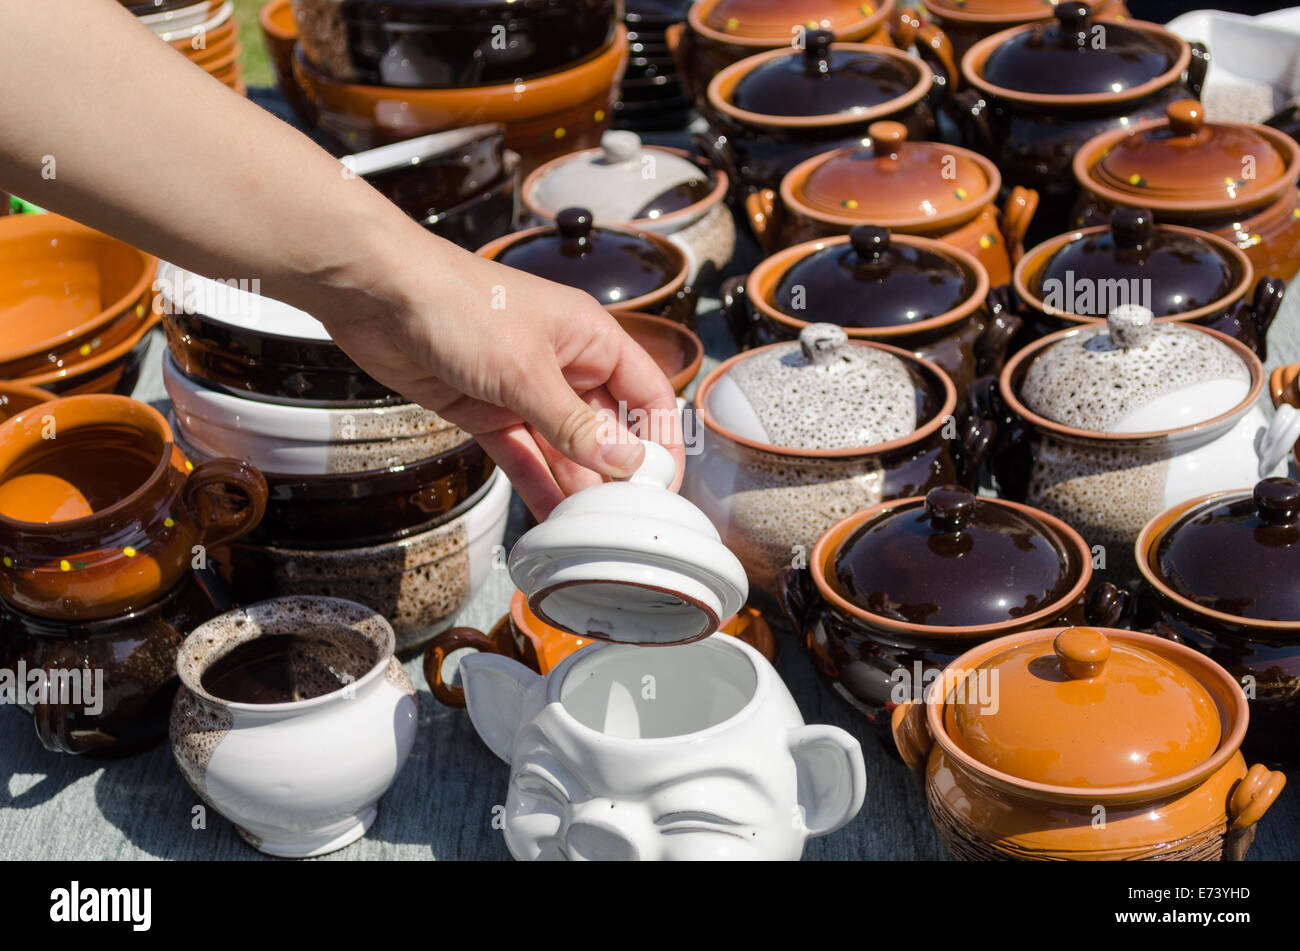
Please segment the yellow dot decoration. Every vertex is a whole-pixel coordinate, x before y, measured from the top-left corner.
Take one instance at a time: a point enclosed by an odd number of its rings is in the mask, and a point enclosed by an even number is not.
[[[982,249],[987,249],[993,246],[995,243],[991,235],[982,235],[979,240],[979,244]]]
[[[137,550],[130,546],[126,546],[123,550],[123,552],[127,558],[133,558],[137,555]]]
[[[560,139],[564,137],[567,131],[562,127],[555,129],[554,136],[556,139]]]
[[[67,560],[60,560],[60,569],[65,572],[70,571],[72,566]]]
[[[967,196],[967,192],[963,189],[959,187],[954,190],[954,193],[958,200],[962,201],[966,200]]]
[[[600,110],[597,110],[594,115],[594,120],[598,122],[604,121],[606,117],[606,113],[604,109]]]
[[[846,199],[844,202],[844,207],[851,209],[856,209],[860,206],[856,199]]]
[[[175,522],[173,518],[167,517],[164,521],[164,527],[171,528],[175,526]]]
[[[185,466],[187,472],[192,472],[194,468],[193,463],[186,459]]]
[[[1300,208],[1296,208],[1298,209],[1293,209],[1292,214],[1293,219],[1300,219]]]
[[[81,356],[86,356],[90,354],[92,347],[88,344],[84,344],[79,348],[79,352]]]
[[[735,30],[739,25],[739,19],[735,17],[729,17],[726,22],[726,30]]]
[[[13,565],[12,557],[6,556],[3,559],[3,563],[6,568],[11,568]]]
[[[145,312],[145,307],[143,303],[137,305],[135,311],[136,317],[139,318],[143,316]]]

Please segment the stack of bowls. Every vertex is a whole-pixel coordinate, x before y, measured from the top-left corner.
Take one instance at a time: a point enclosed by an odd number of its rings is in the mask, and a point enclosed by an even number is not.
[[[627,0],[624,21],[627,26],[630,56],[621,87],[622,97],[616,105],[614,124],[621,128],[643,131],[675,130],[687,126],[693,111],[693,105],[680,76],[666,36],[669,27],[685,21],[691,0]]]
[[[137,380],[152,328],[159,322],[152,305],[152,282],[156,259],[121,242],[54,214],[4,216],[0,221],[0,380],[42,387],[56,394],[99,392],[129,393]]]
[[[238,23],[234,13],[234,3],[226,0],[121,0],[126,7],[163,40],[182,53],[194,63],[235,91],[245,95],[246,90],[241,77],[239,58],[242,48],[238,41]]]
[[[486,577],[503,537],[511,492],[509,484],[472,437],[432,412],[406,402],[358,369],[311,316],[256,293],[257,287],[235,288],[162,264],[157,275],[169,348],[163,371],[177,440],[195,460],[234,456],[262,470],[268,485],[267,511],[259,526],[247,537],[213,553],[213,562],[241,604],[282,595],[325,595],[361,601],[384,613],[397,631],[399,651],[412,651],[442,626]]]
[[[610,121],[627,57],[627,30],[619,21],[619,0],[489,0],[471,5],[447,0],[419,3],[370,0],[291,0],[299,38],[292,62],[294,83],[303,91],[311,121],[342,151],[371,148],[433,132],[488,122],[505,123],[508,146],[521,155],[524,172],[571,149],[594,146]]]

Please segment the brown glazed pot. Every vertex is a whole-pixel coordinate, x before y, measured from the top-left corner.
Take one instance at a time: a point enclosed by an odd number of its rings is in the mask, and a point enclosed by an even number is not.
[[[827,31],[813,31],[804,50],[781,49],[755,55],[729,66],[714,76],[708,87],[710,127],[696,145],[731,177],[737,197],[753,189],[779,189],[782,178],[801,162],[832,149],[860,145],[872,124],[885,119],[901,123],[914,141],[932,138],[936,129],[932,100],[950,84],[949,78],[936,74],[924,61],[894,49],[875,45],[830,43]]]
[[[1219,492],[1189,500],[1156,516],[1139,535],[1134,551],[1145,584],[1139,602],[1138,625],[1155,634],[1202,651],[1226,669],[1240,683],[1250,702],[1252,723],[1245,745],[1250,752],[1274,767],[1300,764],[1300,736],[1295,729],[1300,712],[1300,611],[1295,603],[1295,556],[1300,553],[1300,485],[1289,479],[1273,478],[1258,483],[1254,489]]]
[[[1027,251],[1013,272],[1013,285],[1024,324],[1020,344],[1064,328],[1103,323],[1111,310],[1128,302],[1150,307],[1158,318],[1207,326],[1232,336],[1267,360],[1267,333],[1280,308],[1286,286],[1278,278],[1256,275],[1248,256],[1227,239],[1196,229],[1153,223],[1150,210],[1121,207],[1112,212],[1110,224],[1060,234]],[[1077,297],[1072,287],[1086,288],[1089,298],[1079,295],[1073,307],[1056,306],[1045,290],[1050,279],[1066,304]],[[1097,304],[1087,314],[1073,311],[1088,298]],[[1148,288],[1150,301],[1138,300]]]
[[[100,619],[139,610],[178,585],[208,548],[240,538],[256,527],[265,509],[267,488],[258,471],[238,460],[219,459],[194,467],[175,444],[166,420],[150,406],[121,396],[83,395],[42,404],[0,424],[0,596],[19,611],[55,620],[76,621]]]
[[[610,311],[640,311],[664,317],[684,325],[693,326],[698,293],[687,284],[692,265],[681,247],[661,235],[623,227],[595,226],[589,210],[571,207],[558,212],[555,225],[529,229],[496,239],[479,249],[479,255],[544,278],[584,290]]]
[[[1015,27],[1051,18],[1055,4],[1049,0],[922,0],[927,20],[943,30],[951,43],[958,60],[977,42],[993,34]],[[1123,20],[1130,16],[1123,0],[1097,0],[1092,6],[1096,17]]]
[[[41,403],[46,402],[55,398],[54,394],[36,387],[15,383],[8,383],[0,382],[0,422]]]
[[[1206,123],[1200,102],[1182,99],[1168,105],[1165,116],[1095,137],[1075,154],[1072,167],[1081,192],[1072,221],[1079,228],[1106,222],[1115,207],[1138,207],[1153,210],[1161,223],[1202,229],[1229,240],[1249,258],[1256,271],[1289,282],[1300,269],[1300,196],[1295,185],[1300,178],[1300,146],[1293,137],[1269,126],[1244,123]]]
[[[0,665],[14,671],[21,662],[28,670],[83,672],[103,671],[102,710],[92,715],[73,693],[64,695],[58,681],[49,681],[35,704],[19,703],[34,718],[37,735],[44,746],[54,752],[118,756],[149,746],[166,735],[169,712],[177,684],[176,652],[188,632],[215,612],[214,602],[194,574],[186,574],[176,587],[157,600],[127,614],[96,620],[58,621],[22,613],[0,601]]]
[[[1107,628],[1055,628],[1009,635],[975,647],[955,660],[928,690],[925,702],[906,702],[893,709],[891,724],[898,750],[907,764],[925,776],[925,793],[935,825],[952,854],[962,860],[1243,860],[1256,826],[1283,789],[1286,777],[1259,764],[1248,769],[1240,749],[1249,721],[1248,701],[1231,675],[1201,653],[1154,636]]]
[[[908,142],[904,124],[882,121],[869,126],[867,144],[824,153],[803,161],[783,177],[779,192],[764,188],[747,195],[745,206],[751,226],[766,253],[816,238],[848,233],[854,226],[867,224],[890,228],[895,234],[910,234],[942,240],[975,256],[985,268],[993,286],[1009,283],[1012,265],[1023,255],[1023,239],[1037,207],[1037,192],[1016,186],[1010,193],[1001,216],[995,203],[1001,187],[1001,174],[988,158],[958,147],[925,142]]]
[[[944,307],[943,311],[921,319],[870,326],[842,323],[850,339],[891,344],[911,351],[915,356],[934,361],[949,375],[957,390],[959,412],[965,412],[967,387],[980,375],[999,372],[1005,360],[1008,344],[1020,329],[1020,321],[1011,313],[1005,287],[989,290],[989,279],[982,265],[966,251],[931,239],[884,232],[886,246],[942,265],[947,273],[964,276],[965,293],[933,308]],[[803,328],[814,322],[841,323],[841,315],[817,306],[809,306],[805,321],[777,304],[793,268],[816,257],[829,259],[859,243],[865,249],[857,255],[865,262],[874,252],[868,242],[879,239],[881,230],[858,225],[851,234],[810,241],[781,250],[761,262],[748,276],[724,282],[723,306],[739,345],[746,347],[796,339]],[[909,299],[906,285],[883,302],[881,277],[845,266],[845,273],[862,278],[860,311],[880,313],[892,304],[899,312],[923,305],[931,282],[909,285],[917,295]],[[846,304],[841,313],[852,313],[850,291],[832,287],[826,278],[821,291]]]
[[[811,652],[815,666],[841,696],[859,710],[882,738],[888,737],[890,712],[902,701],[922,699],[928,681],[974,644],[1051,624],[1115,624],[1125,608],[1126,596],[1108,582],[1087,593],[1092,576],[1092,552],[1077,532],[1053,516],[1016,503],[975,497],[967,490],[941,486],[924,496],[891,501],[860,511],[833,525],[814,545],[807,568],[787,568],[780,577],[782,607],[793,628]],[[882,589],[868,598],[852,597],[840,580],[854,555],[856,541],[873,561],[867,574],[878,579]],[[887,606],[903,599],[900,586],[914,593],[923,585],[931,612],[922,624]],[[1012,596],[1026,595],[1014,616],[993,598],[1007,595],[1007,577],[1047,592],[1011,591]],[[906,548],[917,557],[908,561],[896,546],[908,544],[910,532],[918,543]],[[934,623],[955,610],[961,623]],[[897,556],[897,574],[885,578]]]

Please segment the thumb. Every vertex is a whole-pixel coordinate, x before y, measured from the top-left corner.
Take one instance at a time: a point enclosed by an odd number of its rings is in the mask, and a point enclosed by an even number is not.
[[[644,449],[614,410],[592,407],[578,395],[564,378],[557,364],[551,363],[548,369],[518,396],[520,405],[509,407],[534,428],[553,448],[578,464],[605,476],[618,478],[630,476],[644,461]]]

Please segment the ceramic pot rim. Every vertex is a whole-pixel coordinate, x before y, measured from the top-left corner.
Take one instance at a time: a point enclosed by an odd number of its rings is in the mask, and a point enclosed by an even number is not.
[[[707,410],[707,395],[712,386],[739,361],[773,348],[789,346],[793,341],[779,342],[739,353],[714,367],[698,385],[693,403],[696,415],[703,424],[717,436],[742,447],[780,457],[840,461],[863,457],[886,455],[924,441],[940,430],[955,410],[957,397],[956,388],[951,379],[937,364],[900,348],[870,340],[850,339],[847,345],[870,347],[897,357],[914,368],[919,366],[939,382],[943,389],[944,397],[942,404],[931,418],[912,432],[896,439],[876,444],[832,449],[807,449],[777,446],[742,437],[723,426]]]
[[[162,317],[154,312],[141,320],[140,326],[127,338],[116,345],[87,360],[43,374],[22,377],[15,381],[39,387],[51,383],[67,380],[74,380],[86,377],[130,353],[151,331],[161,323]]]
[[[176,669],[182,684],[208,706],[248,714],[287,714],[303,712],[332,703],[362,689],[384,674],[395,654],[396,636],[390,623],[379,613],[356,602],[334,597],[317,595],[292,595],[262,601],[223,613],[204,622],[186,637],[177,652]],[[240,615],[248,616],[263,606],[281,604],[287,602],[305,602],[313,606],[329,605],[349,619],[347,626],[352,629],[362,620],[376,622],[381,638],[379,644],[364,634],[359,635],[374,645],[380,657],[372,667],[353,681],[321,695],[303,700],[264,704],[232,701],[214,696],[202,686],[201,677],[211,665],[241,645],[258,639],[264,635],[255,617],[251,618],[253,631],[242,632],[247,636],[231,638],[233,642],[220,654],[203,659],[198,678],[189,678],[184,659],[197,651],[196,644],[205,637],[212,626],[229,618]]]
[[[703,0],[688,7],[686,23],[688,28],[704,38],[718,44],[769,50],[773,49],[772,41],[760,38],[745,36],[735,36],[718,32],[703,22],[704,10],[716,6],[719,0]],[[836,31],[836,35],[846,37],[867,36],[884,23],[893,11],[895,0],[881,0],[874,14],[844,25]],[[786,46],[789,40],[783,40],[779,46]]]
[[[1087,787],[1062,786],[1026,780],[988,766],[960,748],[947,733],[942,720],[948,697],[935,698],[943,688],[949,671],[973,672],[986,660],[1010,648],[1036,642],[1048,643],[1068,627],[1059,626],[1009,635],[975,646],[949,663],[926,691],[925,705],[926,722],[935,743],[957,764],[969,773],[1008,791],[1036,799],[1072,802],[1138,802],[1180,792],[1208,779],[1237,754],[1249,724],[1249,705],[1240,686],[1229,673],[1203,653],[1154,635],[1112,628],[1094,627],[1109,639],[1128,643],[1174,661],[1204,686],[1216,699],[1231,698],[1232,707],[1226,711],[1228,722],[1220,724],[1220,741],[1214,753],[1197,765],[1170,776],[1122,785]],[[1207,676],[1217,681],[1217,690],[1207,682]]]
[[[1013,26],[1017,26],[1051,19],[1054,15],[1053,9],[1049,8],[1041,11],[1025,12],[1020,14],[1000,13],[974,13],[954,7],[938,6],[930,2],[923,2],[924,10],[934,18],[982,25],[994,23],[1004,23]],[[1096,0],[1096,8],[1100,9],[1108,5],[1110,0]],[[1094,16],[1112,19],[1099,13],[1094,8]]]
[[[33,406],[53,400],[58,398],[57,395],[41,388],[17,381],[0,381],[0,397],[8,395],[23,397],[36,401]],[[0,424],[5,421],[18,413],[13,413],[8,416],[0,416]]]
[[[929,251],[959,264],[964,271],[975,278],[975,288],[963,302],[949,311],[913,323],[871,328],[851,327],[842,328],[851,341],[881,341],[927,333],[963,320],[985,305],[990,283],[987,270],[972,254],[949,243],[935,239],[891,231],[890,242]],[[766,285],[769,281],[773,288],[796,263],[826,248],[850,243],[852,237],[846,234],[817,238],[784,248],[765,258],[752,270],[746,283],[754,291],[746,296],[751,304],[766,317],[793,330],[796,334],[813,322],[794,317],[779,310],[769,302]]]
[[[916,73],[918,78],[911,88],[892,99],[856,112],[845,111],[811,116],[786,116],[757,113],[735,107],[728,99],[730,92],[749,73],[770,61],[793,55],[803,55],[803,51],[785,47],[756,54],[724,67],[709,82],[706,93],[708,104],[718,113],[737,123],[780,130],[799,130],[824,128],[844,125],[857,126],[896,114],[919,103],[933,87],[933,71],[923,60],[893,48],[863,43],[832,43],[830,49],[869,54],[899,62]]]
[[[14,518],[0,513],[0,524],[20,531],[41,533],[56,531],[61,534],[91,530],[100,523],[109,521],[139,502],[143,496],[154,490],[156,484],[172,466],[174,454],[177,450],[173,434],[165,418],[152,406],[129,397],[112,394],[80,394],[59,398],[35,406],[0,423],[0,447],[10,443],[12,430],[16,430],[25,423],[39,410],[45,410],[36,421],[48,413],[51,403],[58,402],[61,408],[72,406],[72,412],[83,416],[69,427],[61,427],[66,432],[112,424],[112,407],[122,407],[124,411],[117,421],[119,425],[123,419],[134,428],[146,428],[142,423],[148,423],[147,431],[161,440],[160,458],[148,477],[128,495],[109,506],[85,516],[53,522],[33,522]],[[0,461],[0,476],[9,468]],[[26,450],[21,449],[13,457],[15,462]],[[86,406],[86,416],[79,413],[81,406]]]
[[[684,222],[689,219],[701,217],[721,202],[730,189],[730,179],[725,171],[716,167],[703,168],[698,158],[685,150],[661,146],[642,144],[643,151],[663,152],[688,160],[707,175],[713,176],[714,186],[708,195],[696,202],[654,219],[649,218],[631,219],[613,224],[646,231],[655,226],[671,223]],[[537,167],[524,179],[520,191],[520,199],[527,209],[539,218],[552,222],[560,209],[549,211],[541,206],[533,196],[544,177],[559,166],[587,157],[604,153],[603,147],[597,146],[560,156]]]
[[[624,225],[596,225],[593,230],[615,231],[634,236],[653,244],[668,255],[670,260],[677,262],[677,272],[669,282],[650,292],[628,300],[619,302],[617,306],[603,306],[608,311],[643,311],[664,303],[685,288],[690,270],[690,258],[678,245],[661,235]],[[556,225],[543,225],[500,236],[477,250],[477,255],[496,261],[500,254],[517,243],[546,232],[556,230]]]
[[[779,187],[780,198],[788,213],[838,227],[849,227],[866,224],[880,225],[895,230],[923,230],[927,234],[943,231],[961,225],[978,217],[981,212],[994,205],[1002,183],[1001,172],[994,163],[984,156],[962,147],[930,143],[939,146],[946,153],[955,154],[978,165],[988,180],[988,186],[968,208],[959,209],[945,215],[890,219],[832,214],[815,210],[805,203],[795,193],[796,186],[802,186],[817,169],[831,160],[858,150],[863,146],[846,147],[815,155],[799,163],[782,177]],[[907,139],[902,145],[916,144]]]
[[[698,731],[666,737],[646,738],[626,738],[605,733],[588,726],[574,717],[563,703],[562,696],[564,682],[578,663],[594,663],[600,651],[611,648],[653,649],[638,645],[593,640],[596,649],[575,651],[556,664],[547,677],[545,689],[547,705],[553,707],[553,713],[564,720],[566,728],[577,735],[582,742],[629,751],[668,749],[709,740],[732,729],[766,703],[774,688],[771,668],[757,651],[737,638],[716,632],[688,643],[706,649],[737,652],[749,665],[755,679],[754,691],[740,709],[725,719]],[[678,643],[670,646],[685,646],[683,642]]]
[[[1067,107],[1073,106],[1094,107],[1118,104],[1139,99],[1179,82],[1191,62],[1191,46],[1186,40],[1155,23],[1127,18],[1121,24],[1135,29],[1156,40],[1169,51],[1176,51],[1173,65],[1157,76],[1143,83],[1120,92],[1061,94],[1045,94],[1020,91],[996,85],[982,78],[982,67],[993,50],[1018,34],[1037,28],[1038,23],[1026,23],[995,33],[976,42],[963,56],[960,66],[962,77],[969,84],[985,94],[1006,101],[1029,105]],[[1119,22],[1107,17],[1093,17],[1105,22]]]
[[[1286,159],[1286,169],[1275,182],[1260,191],[1239,199],[1182,201],[1143,197],[1124,192],[1098,181],[1090,174],[1104,152],[1131,136],[1168,125],[1168,118],[1156,117],[1128,127],[1104,132],[1089,140],[1074,154],[1072,162],[1073,172],[1080,188],[1108,202],[1126,207],[1148,208],[1155,212],[1165,211],[1190,215],[1218,212],[1247,211],[1271,203],[1295,187],[1300,177],[1300,143],[1282,131],[1255,123],[1221,121],[1208,124],[1248,129],[1262,137]]]
[[[610,311],[616,320],[621,317],[628,317],[643,322],[662,327],[687,343],[693,356],[686,366],[668,378],[676,394],[680,393],[697,376],[704,359],[705,351],[703,343],[697,334],[684,325],[665,317],[650,313],[621,310]]]
[[[209,7],[210,17],[202,22],[193,26],[180,28],[158,34],[165,42],[172,43],[184,41],[191,41],[194,37],[209,33],[217,28],[234,19],[234,4],[229,0],[218,2],[214,1]]]
[[[1194,510],[1207,507],[1231,499],[1251,499],[1251,489],[1229,489],[1198,496],[1168,508],[1150,520],[1138,534],[1134,547],[1135,559],[1142,578],[1159,596],[1200,617],[1232,627],[1275,632],[1300,633],[1300,621],[1281,621],[1250,618],[1230,614],[1199,604],[1171,588],[1155,571],[1149,560],[1172,524]]]
[[[130,250],[140,261],[143,271],[119,298],[100,310],[93,316],[65,332],[26,347],[19,351],[0,353],[0,364],[28,358],[49,350],[56,350],[67,346],[69,342],[105,327],[117,320],[128,318],[131,307],[147,294],[151,287],[158,259],[112,237],[60,216],[48,214],[7,216],[7,220],[19,224],[6,226],[10,229],[17,228],[22,232],[17,241],[45,231],[54,231],[58,236],[120,245]]]
[[[1254,269],[1248,256],[1232,242],[1208,231],[1176,225],[1154,224],[1155,229],[1192,238],[1209,245],[1235,265],[1241,276],[1237,283],[1224,295],[1211,303],[1195,309],[1159,318],[1157,320],[1183,323],[1194,322],[1221,312],[1243,298],[1249,291],[1255,279]],[[1049,314],[1046,303],[1029,289],[1028,278],[1031,272],[1065,246],[1090,236],[1110,232],[1110,225],[1104,224],[1082,229],[1072,230],[1044,241],[1024,253],[1012,270],[1012,285],[1017,295],[1032,308],[1048,317],[1084,325],[1104,324],[1106,318],[1081,315],[1062,311]]]
[[[941,638],[968,638],[1010,631],[1040,622],[1048,622],[1060,616],[1084,594],[1092,578],[1092,552],[1080,534],[1062,520],[1033,507],[1004,499],[982,498],[978,500],[1014,510],[1046,526],[1064,546],[1074,549],[1080,560],[1081,569],[1079,577],[1066,594],[1050,604],[1025,616],[981,625],[951,626],[912,623],[879,615],[846,599],[832,588],[826,578],[826,566],[838,553],[838,548],[847,538],[849,531],[885,515],[892,510],[925,504],[925,496],[914,496],[882,502],[847,516],[825,530],[814,545],[809,558],[809,569],[819,594],[832,608],[875,626],[906,633]],[[834,551],[830,542],[834,536],[838,536]]]
[[[1038,414],[1025,406],[1013,390],[1012,380],[1021,363],[1027,364],[1047,347],[1069,336],[1085,332],[1089,327],[1066,328],[1043,337],[1020,350],[1007,361],[998,381],[999,392],[1009,408],[1036,429],[1075,441],[1101,442],[1112,445],[1122,445],[1189,436],[1215,430],[1245,415],[1258,401],[1265,383],[1264,368],[1257,355],[1242,343],[1227,335],[1207,327],[1191,324],[1190,328],[1212,335],[1235,352],[1250,370],[1252,386],[1241,402],[1219,415],[1185,426],[1164,430],[1133,433],[1123,433],[1085,430],[1059,423]]]
[[[290,0],[268,0],[259,10],[259,23],[264,31],[269,35],[283,42],[295,41],[298,36],[296,20],[293,16]],[[279,18],[285,17],[287,13],[288,22],[293,24],[292,29],[287,29],[285,24]]]

